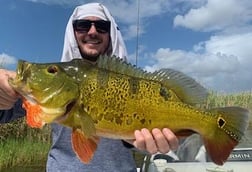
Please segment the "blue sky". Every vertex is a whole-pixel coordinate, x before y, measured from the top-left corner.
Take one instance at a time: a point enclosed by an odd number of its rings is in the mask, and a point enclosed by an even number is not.
[[[7,0],[9,1],[0,0],[0,65],[5,68],[15,70],[15,66],[18,59],[22,59],[35,62],[54,62],[60,60],[61,53],[63,46],[64,33],[67,21],[76,5],[78,5],[89,2],[100,2],[106,5],[118,22],[127,46],[129,57],[129,61],[134,64],[136,55],[137,11],[138,1],[140,5],[140,16],[138,54],[138,65],[148,71],[153,71],[162,68],[172,68],[183,72],[194,78],[207,88],[211,90],[222,92],[230,92],[251,91],[252,85],[251,69],[252,63],[252,0],[227,0],[223,1],[215,0],[102,0],[93,1],[83,0]]]

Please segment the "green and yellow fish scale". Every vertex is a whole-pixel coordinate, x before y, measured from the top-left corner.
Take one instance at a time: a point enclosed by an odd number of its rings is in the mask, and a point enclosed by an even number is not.
[[[203,134],[209,134],[217,127],[224,130],[228,134],[238,141],[241,137],[242,133],[238,131],[233,131],[225,126],[226,120],[222,117],[212,113],[200,110],[182,102],[171,89],[166,88],[162,83],[141,78],[136,78],[122,74],[111,72],[102,72],[96,68],[93,72],[86,76],[86,78],[81,85],[81,92],[82,98],[81,102],[85,105],[87,113],[91,115],[94,121],[97,132],[102,132],[103,136],[107,135],[108,137],[126,139],[130,139],[134,138],[133,134],[134,130],[144,128],[152,129],[156,127],[161,128],[167,127],[172,128],[175,132],[184,129],[192,129],[197,132]],[[223,124],[219,122],[221,120]]]
[[[73,144],[73,148],[83,162],[89,162],[96,148],[97,140],[97,136],[115,139],[134,139],[134,131],[138,129],[145,128],[151,129],[156,128],[169,128],[178,136],[188,136],[193,133],[199,133],[202,137],[207,151],[214,162],[218,164],[223,164],[232,150],[238,143],[242,137],[248,125],[248,110],[240,107],[224,107],[207,110],[199,108],[196,106],[206,101],[207,91],[193,79],[180,72],[170,69],[161,69],[152,73],[146,72],[114,57],[101,56],[96,65],[81,59],[76,59],[69,62],[59,63],[37,64],[20,61],[18,67],[16,80],[9,82],[15,89],[27,99],[31,99],[33,103],[36,102],[42,110],[41,118],[45,123],[56,122],[69,127],[73,128],[72,140]],[[43,115],[47,117],[45,121]]]

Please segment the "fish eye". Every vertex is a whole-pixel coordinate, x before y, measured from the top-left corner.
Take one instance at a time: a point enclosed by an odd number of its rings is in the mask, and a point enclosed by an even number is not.
[[[47,69],[48,73],[54,74],[58,72],[58,70],[57,66],[49,66]]]

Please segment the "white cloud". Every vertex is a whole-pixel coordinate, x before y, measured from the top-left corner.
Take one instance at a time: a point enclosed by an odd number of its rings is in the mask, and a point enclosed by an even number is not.
[[[138,33],[139,35],[143,34],[145,32],[142,27],[137,27],[139,26],[132,24],[134,25],[128,25],[127,27],[123,28],[123,30],[120,28],[124,34],[124,36],[123,34],[124,40],[129,40],[133,38],[136,38]]]
[[[227,0],[223,1],[215,0],[208,0],[208,1],[195,8],[188,9],[188,11],[183,15],[177,15],[174,19],[174,26],[180,26],[197,31],[211,31],[212,35],[208,38],[210,39],[197,43],[191,51],[177,50],[172,50],[168,48],[160,48],[153,54],[148,55],[153,58],[154,63],[145,67],[148,70],[154,70],[167,67],[179,70],[193,77],[209,89],[228,92],[242,91],[247,90],[252,90],[251,65],[252,67],[252,41],[251,23],[252,19],[252,3],[248,0]]]
[[[224,35],[212,36],[209,40],[204,43],[205,45],[205,51],[210,52],[216,53],[221,52],[221,53],[230,54],[238,57],[241,63],[245,68],[245,66],[250,67],[252,63],[252,50],[251,52],[252,45],[252,41],[251,43],[252,37],[252,32],[247,32],[249,33],[240,33],[229,35]]]
[[[0,68],[6,68],[6,66],[16,64],[17,63],[17,59],[14,57],[4,53],[0,54]]]
[[[216,53],[217,54],[210,53],[200,54],[193,52],[188,52],[181,50],[173,50],[160,48],[157,52],[153,57],[157,61],[155,65],[151,66],[146,66],[146,70],[153,71],[162,68],[171,68],[176,69],[180,71],[182,71],[190,75],[193,75],[201,78],[206,77],[207,77],[221,73],[227,73],[225,74],[236,73],[237,71],[237,66],[239,67],[240,64],[237,57],[231,55],[229,56],[224,54]]]
[[[208,41],[202,42],[195,46],[196,47],[194,51],[172,50],[168,48],[162,48],[158,49],[156,53],[152,57],[157,62],[153,65],[149,65],[144,68],[150,71],[156,70],[162,68],[171,68],[176,69],[185,73],[195,78],[196,79],[208,88],[214,90],[224,90],[230,92],[245,90],[251,90],[252,88],[251,68],[252,62],[252,52],[251,50],[252,44],[250,40],[252,40],[252,33],[245,33],[243,34],[225,35],[216,36],[212,36]]]
[[[110,11],[117,21],[123,24],[124,24],[124,28],[120,27],[120,29],[123,29],[124,37],[127,40],[131,39],[136,37],[137,34],[136,27],[138,23],[138,1],[140,6],[139,11],[139,28],[140,30],[139,35],[140,35],[145,32],[145,28],[148,22],[148,19],[154,16],[160,15],[170,10],[171,8],[172,3],[166,0],[157,0],[159,1],[153,0],[126,0],[119,0],[121,1],[115,0],[101,0],[99,1],[95,1],[101,3],[105,5]],[[91,0],[70,0],[72,1],[66,0],[25,0],[35,3],[41,3],[49,5],[60,5],[66,7],[66,6],[70,7],[74,7],[78,5],[83,4],[90,2],[95,2]]]
[[[159,15],[169,10],[172,3],[166,0],[143,0],[145,1],[137,0],[120,0],[122,1],[114,0],[100,0],[96,1],[88,0],[70,0],[72,1],[66,0],[25,0],[35,3],[43,3],[49,5],[60,5],[65,6],[67,5],[73,7],[83,4],[91,2],[99,2],[105,5],[111,12],[114,16],[122,22],[131,24],[136,22],[137,21],[138,7],[138,3],[139,1],[140,8],[139,13],[140,11],[140,17],[143,18],[151,17],[157,15]]]
[[[198,8],[192,9],[189,12],[184,15],[177,15],[174,20],[174,26],[180,26],[192,29],[193,30],[208,31],[219,30],[224,29],[230,27],[239,26],[239,27],[245,24],[252,19],[252,6],[251,1],[247,0],[227,0],[223,1],[215,0],[208,0],[208,2],[204,5]]]

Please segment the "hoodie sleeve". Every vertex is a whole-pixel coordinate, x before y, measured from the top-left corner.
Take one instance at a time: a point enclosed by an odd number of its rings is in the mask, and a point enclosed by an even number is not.
[[[12,108],[8,110],[0,110],[0,123],[7,123],[18,118],[23,117],[24,117],[26,113],[24,109],[22,107],[22,102],[20,98],[14,105],[13,108]]]

